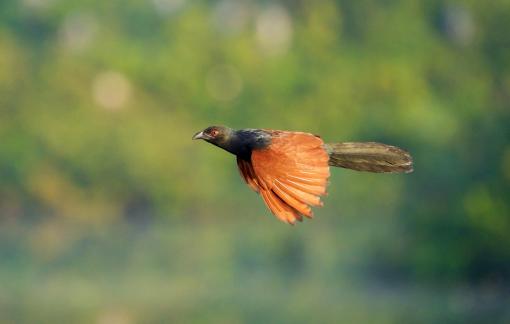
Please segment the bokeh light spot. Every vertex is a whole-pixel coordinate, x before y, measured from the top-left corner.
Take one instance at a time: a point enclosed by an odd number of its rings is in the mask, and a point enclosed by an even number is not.
[[[76,52],[86,49],[92,43],[97,31],[97,23],[95,17],[89,14],[81,12],[75,13],[66,16],[61,26],[60,33],[60,38],[62,46],[66,49]]]
[[[25,7],[31,9],[39,10],[48,8],[53,4],[54,0],[23,0],[22,2]]]
[[[213,19],[215,27],[223,34],[236,34],[244,30],[249,21],[252,14],[251,6],[245,1],[223,0],[216,5],[213,12]]]
[[[93,98],[98,105],[108,110],[118,110],[124,107],[130,99],[132,90],[131,83],[123,74],[117,72],[110,71],[106,72],[102,72],[96,76],[93,82]]]
[[[129,324],[134,323],[134,321],[132,317],[126,310],[120,309],[113,309],[109,310],[106,310],[104,313],[100,314],[97,320],[97,324]]]
[[[215,99],[221,101],[230,101],[236,98],[242,90],[243,86],[243,81],[241,76],[235,67],[228,65],[219,65],[210,69],[206,77],[206,87],[210,96]]]
[[[453,42],[459,45],[465,46],[469,45],[472,41],[474,37],[475,31],[475,23],[473,17],[471,13],[466,7],[459,5],[449,5],[445,7],[443,15],[444,15],[444,24],[445,32],[448,38]]]
[[[152,0],[153,3],[157,11],[162,14],[166,15],[171,14],[178,10],[179,9],[184,5],[186,0]]]
[[[293,31],[293,27],[291,18],[286,9],[280,6],[275,5],[263,10],[258,16],[256,20],[256,39],[258,46],[262,53],[268,56],[276,56],[284,54],[288,51],[291,43]]]

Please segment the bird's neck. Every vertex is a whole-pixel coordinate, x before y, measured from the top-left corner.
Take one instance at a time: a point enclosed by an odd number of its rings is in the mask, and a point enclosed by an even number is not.
[[[244,160],[249,161],[251,158],[251,154],[252,150],[257,149],[262,149],[266,147],[270,144],[271,140],[271,135],[267,132],[262,130],[252,129],[244,129],[240,130],[233,131],[233,132],[228,141],[224,141],[226,142],[221,145],[217,145]]]

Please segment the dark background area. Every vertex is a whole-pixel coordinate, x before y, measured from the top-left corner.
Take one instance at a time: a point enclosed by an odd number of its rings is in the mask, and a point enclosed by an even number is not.
[[[326,323],[509,323],[510,319],[510,4],[509,0],[478,1],[328,0],[320,1],[62,0],[1,0],[0,5],[0,323],[160,323],[164,322],[221,323],[261,322]],[[234,157],[207,144],[190,141],[194,133],[212,124],[305,131],[320,134],[327,141],[379,141],[407,148],[415,158],[415,172],[407,175],[370,174],[334,169],[324,208],[316,210],[314,219],[293,227],[278,222],[239,177]]]

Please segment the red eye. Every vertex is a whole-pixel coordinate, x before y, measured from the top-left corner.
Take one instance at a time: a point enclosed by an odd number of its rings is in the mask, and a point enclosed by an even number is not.
[[[211,136],[216,137],[218,134],[219,133],[218,130],[212,130],[210,133]]]

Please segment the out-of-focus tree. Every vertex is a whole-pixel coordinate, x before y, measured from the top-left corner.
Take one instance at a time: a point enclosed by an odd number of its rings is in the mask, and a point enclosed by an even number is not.
[[[276,4],[263,1],[186,1],[182,0],[108,1],[3,0],[0,6],[0,213],[4,219],[23,221],[56,219],[103,224],[143,219],[192,217],[206,221],[213,213],[227,220],[236,218],[240,207],[248,211],[254,199],[247,190],[234,197],[242,186],[231,157],[191,142],[191,133],[210,124],[304,130],[320,134],[327,140],[379,140],[407,147],[416,158],[416,172],[408,177],[388,178],[380,182],[371,176],[335,171],[333,185],[346,189],[331,189],[330,205],[341,202],[344,209],[377,216],[377,210],[391,202],[391,221],[397,223],[400,236],[392,243],[373,247],[372,263],[392,276],[452,282],[508,282],[510,271],[510,116],[510,5],[508,1],[475,2],[415,1],[283,1]],[[371,187],[371,202],[361,201],[368,193]],[[332,205],[323,213],[336,214]]]

